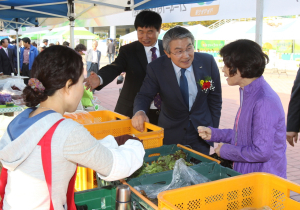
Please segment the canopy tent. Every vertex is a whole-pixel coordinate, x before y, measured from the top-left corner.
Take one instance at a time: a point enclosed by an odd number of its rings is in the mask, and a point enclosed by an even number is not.
[[[137,35],[137,31],[132,31],[134,32],[131,32],[125,35],[120,37],[121,40],[123,40],[123,45],[126,44],[130,43],[134,41],[138,40]],[[161,29],[159,37],[160,37],[160,35],[165,33],[165,31]]]
[[[56,28],[49,32],[43,36],[42,35],[42,39],[55,39],[60,40],[61,43],[63,39],[64,40],[69,40],[70,36],[70,30],[68,26],[64,27]],[[82,27],[74,27],[74,39],[98,39],[100,38],[96,35],[90,32],[84,28]]]
[[[23,35],[19,38],[29,37],[27,38],[30,38],[32,40],[37,40],[41,38],[43,36],[49,32],[49,30],[42,30],[44,31],[34,32],[21,34]]]
[[[274,30],[270,37],[272,37],[272,39],[281,40],[279,39],[292,40],[299,39],[300,27],[300,18],[298,18],[285,25],[281,26],[280,26]]]

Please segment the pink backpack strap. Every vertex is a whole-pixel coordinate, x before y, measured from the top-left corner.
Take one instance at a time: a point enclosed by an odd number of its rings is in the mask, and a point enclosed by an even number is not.
[[[0,194],[1,198],[0,205],[0,210],[4,209],[3,208],[3,202],[5,193],[5,189],[7,182],[7,169],[3,167],[2,166],[0,181]]]

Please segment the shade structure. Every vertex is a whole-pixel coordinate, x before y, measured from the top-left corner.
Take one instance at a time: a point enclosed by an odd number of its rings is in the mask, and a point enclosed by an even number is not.
[[[43,30],[43,31],[28,33],[21,34],[23,35],[19,38],[29,37],[27,38],[30,38],[31,40],[35,40],[42,39],[40,38],[49,32],[49,30]]]
[[[64,27],[56,28],[49,32],[43,36],[42,35],[42,39],[69,39],[70,35],[70,31],[68,26]],[[100,38],[96,35],[90,32],[86,29],[83,27],[75,27],[74,30],[74,38],[77,39],[98,39]]]
[[[137,35],[137,31],[132,31],[134,32],[131,32],[125,35],[120,37],[121,40],[123,40],[123,44],[127,44],[134,41],[138,40]],[[165,31],[161,29],[160,34],[164,34],[165,32]],[[159,36],[160,38],[160,35]]]
[[[300,29],[300,18],[298,18],[286,24],[277,28],[271,33],[270,34],[266,34],[266,36],[270,37],[270,39],[275,40],[280,40],[284,39],[287,40],[291,40],[300,39],[299,37]]]

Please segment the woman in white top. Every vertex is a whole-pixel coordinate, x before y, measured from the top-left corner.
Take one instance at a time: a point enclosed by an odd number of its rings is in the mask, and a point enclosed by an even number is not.
[[[65,112],[74,112],[78,105],[83,94],[83,83],[84,79],[82,58],[74,50],[61,46],[53,46],[46,49],[36,58],[31,71],[31,78],[23,93],[26,104],[29,108],[17,116],[9,125],[7,131],[0,141],[0,160],[7,171],[7,180],[3,202],[3,210],[9,210],[30,209],[49,210],[49,206],[53,204],[54,210],[73,209],[68,207],[67,196],[68,187],[71,179],[74,175],[78,164],[95,170],[102,179],[109,181],[118,180],[129,176],[142,165],[145,152],[141,142],[133,139],[127,140],[124,145],[119,146],[114,137],[108,136],[102,140],[97,140],[81,125],[69,119],[62,118]],[[42,147],[38,144],[45,134],[61,119],[63,119],[55,129],[51,141],[51,171],[52,190],[45,178],[44,167],[42,159]],[[1,182],[4,174],[2,170]]]

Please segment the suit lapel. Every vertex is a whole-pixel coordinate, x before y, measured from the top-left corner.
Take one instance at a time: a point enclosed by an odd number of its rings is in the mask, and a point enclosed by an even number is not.
[[[136,55],[144,70],[146,73],[146,70],[148,63],[146,54],[144,46],[139,42],[137,41],[136,51]]]
[[[164,48],[163,50],[162,40],[158,40],[159,49],[160,53],[160,57],[161,56],[165,55]]]
[[[8,56],[3,48],[0,49],[0,50],[2,54],[8,58]],[[8,49],[8,48],[7,47],[7,49]],[[8,52],[9,54],[9,51]]]
[[[166,62],[164,64],[165,68],[163,69],[166,69],[165,73],[165,77],[167,80],[167,84],[170,85],[170,86],[177,96],[178,98],[185,107],[188,108],[186,105],[182,96],[178,82],[171,59],[166,59]]]
[[[197,101],[201,99],[202,94],[204,94],[202,90],[201,89],[199,82],[202,78],[203,80],[206,75],[205,74],[205,70],[203,65],[202,60],[195,56],[194,55],[194,60],[192,64],[193,65],[193,69],[196,83],[198,91],[198,92],[192,107],[191,110],[191,112],[194,108]]]

